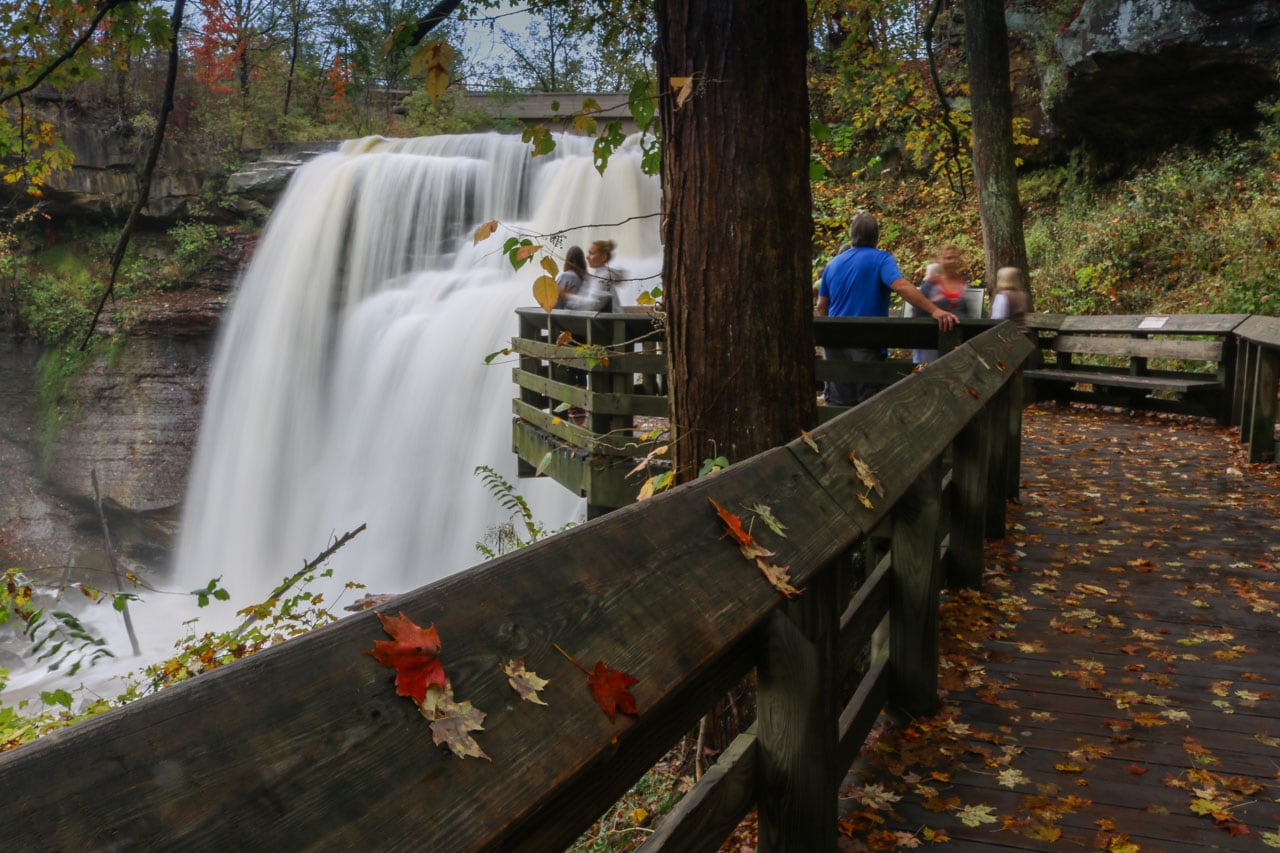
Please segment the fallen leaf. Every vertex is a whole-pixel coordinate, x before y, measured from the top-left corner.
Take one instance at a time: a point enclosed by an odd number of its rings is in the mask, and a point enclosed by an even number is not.
[[[761,557],[767,557],[774,556],[774,552],[768,550],[755,541],[748,531],[744,528],[740,517],[726,509],[713,498],[708,498],[725,527],[725,535],[733,539],[739,546],[744,558],[751,560]]]
[[[849,457],[850,462],[855,466],[858,478],[868,489],[873,490],[882,497],[886,494],[881,483],[870,466],[853,452],[850,452]]]
[[[397,594],[367,594],[343,608],[345,611],[354,612],[358,612],[376,607],[395,597]]]
[[[540,677],[535,673],[526,670],[523,659],[514,659],[503,666],[503,671],[508,677],[509,683],[522,699],[529,702],[545,706],[547,703],[540,698],[539,692],[548,684],[548,680]]]
[[[771,508],[763,503],[760,503],[747,508],[752,512],[766,524],[772,532],[785,538],[786,525],[782,524],[773,514]]]
[[[586,668],[555,642],[551,642],[552,647],[558,651],[575,667],[587,675],[589,687],[596,702],[609,718],[611,722],[615,722],[617,711],[631,715],[638,715],[636,700],[628,689],[630,685],[638,683],[638,680],[623,672],[607,668],[602,661],[597,661],[594,671]]]
[[[473,706],[469,701],[459,702],[455,700],[451,684],[447,683],[443,686],[431,686],[419,706],[421,715],[431,722],[430,726],[435,744],[445,746],[459,758],[473,757],[491,760],[469,733],[473,731],[481,731],[486,714]]]
[[[794,598],[804,591],[793,586],[790,582],[788,567],[780,567],[771,564],[761,557],[756,559],[756,564],[769,582],[782,594],[788,598]]]
[[[809,431],[802,430],[801,433],[802,438],[806,445],[810,447],[815,453],[820,453],[820,450],[818,446],[817,441],[813,435]]]
[[[982,825],[997,822],[993,807],[986,805],[979,804],[966,806],[956,812],[957,816],[966,827],[976,828]]]
[[[624,672],[610,669],[604,665],[603,661],[597,661],[593,672],[588,675],[588,681],[595,701],[607,715],[611,722],[615,722],[617,712],[635,716],[639,714],[634,696],[629,691],[629,686],[639,681]]]
[[[402,613],[397,617],[388,617],[378,611],[378,617],[392,641],[376,641],[373,650],[365,651],[384,666],[396,669],[396,695],[408,696],[421,705],[429,686],[445,687],[447,680],[439,656],[441,645],[438,633],[433,625],[423,630]]]

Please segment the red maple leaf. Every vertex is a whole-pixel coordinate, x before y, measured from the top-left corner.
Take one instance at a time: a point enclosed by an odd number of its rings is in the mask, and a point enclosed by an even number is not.
[[[378,616],[392,641],[377,641],[373,650],[365,651],[384,666],[396,669],[396,694],[409,697],[421,706],[429,685],[444,687],[448,682],[438,655],[442,646],[434,624],[424,629],[401,613],[398,617],[388,617],[379,612]]]
[[[588,675],[588,680],[594,699],[613,723],[616,719],[616,713],[620,711],[625,714],[635,716],[639,714],[634,696],[628,690],[629,685],[636,684],[638,680],[623,672],[607,668],[602,661],[597,661],[594,671]]]
[[[596,702],[612,722],[616,721],[617,711],[634,716],[639,714],[635,698],[628,690],[629,686],[639,681],[625,672],[609,669],[601,659],[597,661],[594,671],[589,670],[553,641],[552,646],[558,651],[572,664],[587,675],[589,687]]]

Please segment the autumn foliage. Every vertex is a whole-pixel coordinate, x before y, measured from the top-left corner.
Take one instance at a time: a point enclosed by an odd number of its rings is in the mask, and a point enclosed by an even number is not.
[[[378,617],[392,641],[376,641],[373,651],[366,652],[384,666],[396,669],[396,694],[411,698],[418,704],[423,703],[428,687],[433,685],[444,687],[447,681],[440,659],[440,639],[434,626],[423,629],[402,614],[396,617],[388,617],[378,612]]]

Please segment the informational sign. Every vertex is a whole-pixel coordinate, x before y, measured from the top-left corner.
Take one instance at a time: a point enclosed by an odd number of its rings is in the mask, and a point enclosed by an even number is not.
[[[1162,329],[1170,317],[1165,316],[1147,316],[1140,321],[1138,329]]]

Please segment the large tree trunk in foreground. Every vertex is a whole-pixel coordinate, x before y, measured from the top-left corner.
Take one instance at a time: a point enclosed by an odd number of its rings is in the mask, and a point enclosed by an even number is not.
[[[1029,274],[1017,182],[1013,140],[1012,121],[1013,115],[1009,73],[1008,34],[1003,0],[966,0],[964,17],[972,107],[973,162],[984,241],[986,283],[994,287],[996,271],[1001,267],[1014,266]]]
[[[723,456],[734,463],[797,436],[814,422],[808,103],[806,73],[807,21],[804,0],[750,0],[728,3],[711,0],[657,0],[657,60],[663,145],[664,300],[667,311],[674,456],[679,481],[692,479],[705,459]],[[693,78],[692,92],[681,102],[672,78]]]

